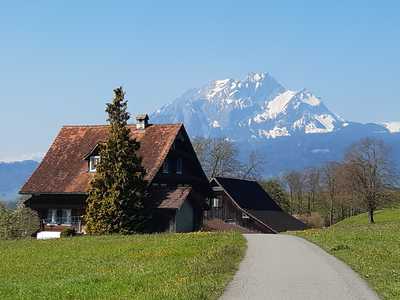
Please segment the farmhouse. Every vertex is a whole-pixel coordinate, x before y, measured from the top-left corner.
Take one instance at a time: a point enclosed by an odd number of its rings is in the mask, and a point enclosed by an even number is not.
[[[211,203],[211,209],[205,212],[205,217],[209,223],[216,224],[217,227],[222,225],[214,220],[221,220],[228,224],[235,225],[241,228],[244,228],[251,232],[276,233],[291,230],[302,230],[307,227],[305,224],[283,211],[279,206],[265,191],[256,181],[218,177],[211,180],[211,186],[214,193]]]
[[[128,125],[131,132],[131,137],[137,139],[141,145],[139,151],[146,174],[145,178],[148,183],[150,193],[154,207],[155,222],[153,230],[157,232],[187,232],[199,229],[202,224],[204,210],[211,192],[208,180],[202,169],[183,124],[169,124],[157,125],[149,124],[147,115],[137,116],[137,123],[133,125]],[[42,230],[51,231],[60,231],[66,227],[72,227],[81,232],[85,231],[82,217],[85,212],[85,203],[91,180],[96,171],[96,165],[99,161],[98,144],[103,142],[107,139],[108,131],[108,125],[88,125],[86,126],[64,126],[59,133],[41,163],[20,191],[21,194],[31,195],[25,204],[37,211],[43,221]]]

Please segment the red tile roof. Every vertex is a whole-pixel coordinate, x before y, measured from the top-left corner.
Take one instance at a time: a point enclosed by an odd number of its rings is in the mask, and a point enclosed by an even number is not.
[[[162,189],[164,188],[155,189],[151,194],[153,199],[159,203],[158,208],[179,209],[183,204],[188,197],[193,188],[190,187],[178,187],[174,189]]]
[[[88,163],[84,158],[98,143],[106,140],[108,133],[108,125],[88,125],[86,126],[64,126],[59,133],[39,166],[22,188],[20,192],[24,194],[43,193],[86,193],[93,174],[88,172]],[[143,165],[147,172],[146,176],[146,180],[151,181],[157,173],[168,153],[179,131],[184,128],[182,124],[165,124],[161,125],[150,125],[144,130],[137,130],[135,125],[129,125],[131,132],[131,137],[137,139],[141,144],[139,154],[142,158]]]

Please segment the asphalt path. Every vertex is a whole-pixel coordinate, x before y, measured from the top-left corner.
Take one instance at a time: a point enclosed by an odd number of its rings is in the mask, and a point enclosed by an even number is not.
[[[324,251],[317,246],[303,239],[289,235],[257,234],[246,234],[248,245],[246,255],[232,281],[227,287],[221,299],[226,300],[238,299],[289,300],[356,300],[363,299],[367,300],[380,298],[370,289],[365,281],[349,267]]]

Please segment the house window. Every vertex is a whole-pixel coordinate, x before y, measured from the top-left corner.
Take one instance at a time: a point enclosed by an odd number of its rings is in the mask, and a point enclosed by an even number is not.
[[[215,208],[221,208],[222,206],[222,200],[218,198],[213,198],[212,201],[212,206]]]
[[[71,209],[62,209],[62,218],[60,223],[62,224],[69,225],[71,224],[71,219],[72,219],[71,217],[72,213]]]
[[[89,167],[89,171],[92,172],[96,172],[96,170],[97,166],[100,161],[100,156],[92,156],[91,158],[90,156]]]
[[[71,225],[72,223],[72,209],[58,209],[50,208],[49,210],[48,208],[47,220],[45,220],[46,223],[50,225],[55,225],[59,224],[64,225]]]
[[[169,173],[169,167],[168,160],[165,160],[162,167],[162,173],[167,174]]]
[[[223,191],[223,188],[219,186],[216,186],[212,187],[212,190],[216,192],[221,191]]]
[[[180,158],[178,158],[176,162],[177,162],[176,169],[176,173],[178,174],[182,174],[182,159]]]
[[[50,209],[48,210],[47,223],[50,224],[57,224],[58,222],[57,213],[57,209]]]

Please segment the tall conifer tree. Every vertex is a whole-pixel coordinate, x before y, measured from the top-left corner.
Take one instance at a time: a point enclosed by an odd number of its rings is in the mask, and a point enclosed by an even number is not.
[[[130,116],[127,110],[127,102],[124,98],[124,92],[121,87],[114,90],[115,96],[111,103],[107,104],[106,112],[108,113],[109,130],[108,139],[103,143],[99,145],[99,150],[100,160],[96,168],[96,172],[92,180],[87,201],[85,220],[87,233],[92,234],[123,233],[142,232],[146,230],[146,224],[149,218],[145,204],[146,192],[145,171],[141,164],[141,158],[136,154],[141,144],[134,139],[130,138],[130,129],[126,126]]]

